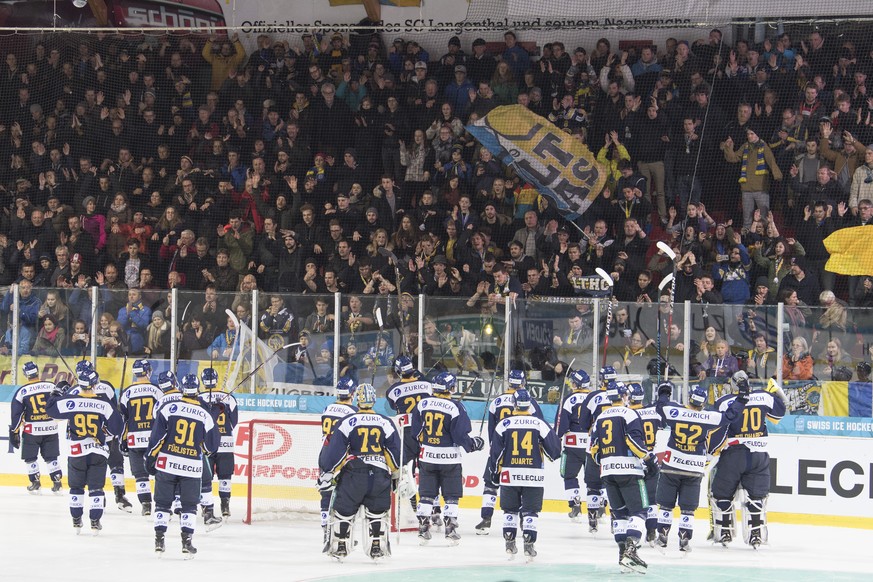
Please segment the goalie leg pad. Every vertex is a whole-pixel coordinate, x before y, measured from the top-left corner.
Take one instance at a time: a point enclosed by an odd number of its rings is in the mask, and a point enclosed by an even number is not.
[[[726,534],[732,538],[734,534],[734,507],[732,499],[713,499],[711,505],[712,522],[713,528],[714,538],[717,542]]]
[[[396,495],[398,499],[412,499],[414,500],[418,492],[415,482],[414,476],[413,476],[409,465],[402,468],[397,485]]]
[[[368,525],[364,529],[364,548],[371,548],[374,540],[379,540],[379,545],[384,555],[389,556],[391,555],[388,535],[390,530],[389,517],[389,511],[379,512],[372,512],[369,510],[365,510],[365,517]]]
[[[328,527],[329,537],[328,545],[329,549],[329,554],[336,555],[339,541],[346,542],[347,551],[350,551],[354,546],[351,542],[351,534],[353,530],[355,515],[348,516],[340,514],[335,511],[331,511]]]
[[[767,498],[761,499],[750,499],[742,505],[742,512],[744,529],[743,533],[745,543],[750,544],[753,533],[757,533],[761,543],[767,543],[768,539],[768,533],[766,507]]]

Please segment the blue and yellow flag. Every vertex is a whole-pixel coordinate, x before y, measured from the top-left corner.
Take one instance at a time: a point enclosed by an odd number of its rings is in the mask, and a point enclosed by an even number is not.
[[[873,416],[873,383],[856,381],[848,382],[830,381],[823,384],[822,414],[826,416],[849,417],[859,417],[868,418]]]
[[[606,173],[586,146],[576,138],[563,131],[546,119],[519,105],[496,107],[484,117],[467,126],[467,130],[502,162],[511,167],[522,177],[551,199],[560,212],[571,219],[584,213],[601,191],[606,181]]]
[[[827,271],[839,274],[861,276],[868,275],[873,276],[873,249],[870,245],[870,241],[873,240],[873,225],[865,225],[837,230],[826,238],[823,242],[830,256],[825,268]]]

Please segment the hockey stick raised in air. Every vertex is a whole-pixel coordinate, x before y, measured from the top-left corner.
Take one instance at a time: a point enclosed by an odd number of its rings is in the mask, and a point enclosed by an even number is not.
[[[669,366],[671,342],[671,335],[675,296],[677,272],[677,254],[665,241],[659,241],[656,245],[659,251],[663,253],[670,258],[673,264],[672,277],[669,277],[671,287],[670,294],[670,305],[667,330],[667,349],[665,370],[665,374],[669,377]],[[664,285],[664,281],[660,284],[659,289]],[[660,360],[658,363],[660,370]],[[665,277],[665,280],[669,279]]]
[[[599,267],[598,266],[595,270],[598,275],[610,289],[610,295],[608,301],[603,352],[602,362],[602,366],[606,366],[610,329],[613,309],[614,291],[614,282],[611,276],[606,271]]]
[[[250,378],[255,374],[267,363],[274,357],[281,352],[292,347],[300,345],[300,342],[294,342],[281,346],[270,355],[250,372],[232,388],[228,394],[232,394]]]
[[[76,376],[73,370],[68,363],[64,357],[55,343],[49,342],[52,346],[60,359],[70,373],[72,382],[73,384],[76,380]]]
[[[497,374],[497,370],[500,365],[500,359],[503,353],[503,349],[505,342],[502,337],[501,339],[498,355],[495,361],[495,367],[491,379],[481,421],[478,435],[481,439],[484,428],[487,422],[490,404],[493,398],[493,394],[494,382]]]
[[[230,309],[225,309],[225,312],[234,323],[236,333],[228,356],[226,369],[222,384],[222,391],[225,391],[230,373],[230,364],[240,336],[240,321],[234,312]]]
[[[379,328],[379,331],[376,337],[374,345],[374,358],[372,362],[372,371],[370,384],[374,385],[380,345],[384,329],[384,324],[381,307],[377,307],[374,314]]]
[[[677,255],[675,251],[664,241],[657,241],[656,245],[660,252],[661,252],[671,259],[671,261],[675,261]]]
[[[662,329],[661,304],[662,293],[668,284],[674,279],[672,272],[662,279],[658,286],[658,303],[656,315],[658,319],[657,328],[657,349],[658,385],[661,381],[662,369],[662,346],[661,341]]]
[[[183,310],[182,316],[179,322],[178,329],[180,333],[183,328],[186,315],[192,301],[188,301],[188,302]],[[178,365],[178,361],[180,356],[180,351],[177,346],[177,349],[173,363],[172,361],[172,366],[171,370],[176,371]],[[211,350],[210,353],[210,369],[212,366],[212,361]]]
[[[562,413],[562,409],[565,392],[565,390],[571,370],[576,358],[574,357],[568,365],[564,373],[564,379],[561,388],[557,405],[557,416],[555,422],[555,432],[558,433],[560,426],[560,421]]]
[[[399,259],[392,251],[384,247],[380,247],[377,251],[379,254],[389,259],[393,265],[395,273],[395,281],[397,296],[397,323],[401,337],[402,344],[400,354],[408,355],[406,331],[406,327],[401,314],[402,310],[402,301],[401,280],[399,264]]]

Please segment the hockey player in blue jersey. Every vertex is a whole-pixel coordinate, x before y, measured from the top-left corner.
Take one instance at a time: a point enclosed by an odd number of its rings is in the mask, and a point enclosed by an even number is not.
[[[148,473],[145,466],[145,456],[154,418],[154,413],[163,394],[159,387],[151,382],[150,377],[152,369],[148,360],[139,359],[134,362],[132,370],[135,381],[123,391],[119,400],[119,410],[125,425],[125,430],[119,442],[122,453],[127,451],[132,473],[135,479],[137,496],[142,508],[142,515],[150,516],[152,512],[152,497]]]
[[[418,534],[421,543],[425,543],[432,538],[430,528],[434,504],[439,502],[440,492],[445,502],[444,520],[445,526],[445,537],[451,545],[456,545],[460,539],[458,528],[458,503],[463,494],[463,483],[461,459],[461,450],[468,452],[482,450],[485,441],[480,437],[470,437],[471,423],[463,403],[451,400],[457,384],[457,377],[448,372],[442,372],[435,377],[432,385],[434,394],[421,399],[412,414],[411,432],[420,443],[419,466],[419,502],[417,513],[419,524]]]
[[[598,531],[598,519],[605,514],[606,506],[606,500],[603,493],[604,487],[599,466],[592,460],[592,454],[588,451],[584,471],[584,480],[586,487],[586,501],[589,532],[594,533]],[[579,429],[590,435],[597,417],[604,408],[612,404],[607,397],[606,390],[610,382],[614,382],[618,376],[613,366],[604,366],[599,373],[599,388],[587,394],[580,411]]]
[[[15,393],[11,402],[11,421],[9,429],[9,439],[13,449],[21,446],[21,457],[27,466],[29,484],[26,490],[37,495],[41,488],[38,457],[40,454],[47,466],[52,483],[52,492],[60,494],[62,487],[62,471],[58,458],[60,454],[58,424],[47,412],[47,402],[55,387],[53,383],[39,381],[39,370],[35,363],[27,360],[22,368],[26,381]]]
[[[666,381],[657,386],[658,398],[656,408],[664,424],[670,431],[666,449],[660,469],[660,475],[655,498],[659,506],[657,548],[667,548],[669,534],[673,520],[673,511],[678,502],[681,512],[678,532],[680,552],[688,552],[691,548],[690,543],[693,533],[694,513],[698,506],[702,480],[705,473],[709,436],[715,430],[733,421],[742,411],[748,398],[748,391],[744,388],[738,393],[737,397],[724,413],[703,410],[708,398],[708,389],[697,384],[691,385],[689,392],[689,404],[685,406],[669,401],[674,389],[672,382]]]
[[[108,465],[110,477],[114,492],[116,504],[119,509],[128,513],[132,513],[132,505],[126,497],[126,492],[124,476],[124,457],[121,451],[119,438],[111,436],[107,439],[108,453]],[[105,397],[113,406],[118,411],[118,401],[115,387],[106,380],[100,379],[98,383],[93,389],[96,394]],[[89,360],[80,360],[76,366],[76,375],[95,373],[94,365]],[[73,393],[78,389],[74,386]]]
[[[740,485],[745,491],[747,499],[742,508],[743,516],[744,541],[756,549],[768,539],[766,515],[766,501],[770,486],[770,458],[768,452],[768,431],[766,420],[776,423],[785,415],[787,398],[781,388],[772,380],[765,389],[752,391],[740,416],[725,427],[716,431],[711,438],[711,448],[715,451],[721,451],[711,486],[714,539],[726,546],[734,537],[734,513],[733,498]],[[723,412],[729,408],[740,393],[749,391],[749,379],[744,371],[734,373],[731,381],[737,394],[725,395],[716,402],[716,409]]]
[[[414,473],[417,466],[417,460],[419,449],[418,441],[409,429],[411,422],[411,414],[421,399],[432,394],[431,385],[414,366],[412,360],[404,354],[394,359],[393,368],[395,373],[400,376],[400,380],[391,385],[386,392],[386,397],[388,405],[396,414],[398,424],[401,428],[402,439],[401,464],[401,479],[403,483],[399,490],[414,489]],[[413,510],[417,511],[417,502],[416,497],[413,493],[409,500]]]
[[[358,411],[353,404],[353,398],[357,384],[351,377],[345,376],[338,380],[335,390],[336,401],[327,406],[321,416],[323,443],[319,453],[319,457],[325,450],[338,423],[347,416]],[[330,502],[333,490],[328,487],[320,491],[321,501],[320,505],[322,530],[325,544],[323,551],[325,553],[329,551],[329,520]]]
[[[165,550],[165,536],[168,526],[171,508],[176,491],[180,493],[181,509],[180,521],[183,556],[187,559],[193,558],[197,551],[192,544],[204,465],[202,455],[217,452],[220,442],[220,436],[212,416],[198,398],[200,383],[196,374],[186,374],[181,380],[182,396],[179,400],[167,403],[158,409],[150,437],[146,465],[155,476],[155,521],[155,552],[161,555]]]
[[[608,384],[606,394],[611,404],[600,412],[595,421],[591,437],[590,454],[599,466],[611,508],[614,536],[619,548],[619,563],[624,571],[646,572],[647,564],[639,556],[637,552],[645,527],[645,520],[649,503],[644,478],[647,472],[657,471],[657,458],[646,448],[644,431],[640,415],[629,407],[629,391],[621,382],[613,381]]]
[[[172,371],[167,370],[158,374],[158,386],[163,393],[163,396],[158,403],[158,409],[166,403],[177,401],[181,399],[182,395],[179,389],[177,377]]]
[[[68,391],[69,386],[64,382],[57,384],[47,404],[47,413],[54,419],[67,421],[67,438],[70,443],[70,453],[68,459],[68,482],[70,489],[70,511],[76,533],[80,533],[83,524],[82,517],[84,513],[85,489],[88,488],[89,516],[92,531],[95,535],[103,528],[100,521],[105,503],[104,487],[106,478],[108,451],[107,438],[121,434],[124,426],[115,406],[103,396],[94,392],[100,380],[95,371],[78,374],[76,389]]]
[[[493,442],[493,435],[499,421],[513,414],[515,409],[515,391],[526,387],[526,377],[523,370],[514,369],[508,374],[506,391],[491,401],[488,410],[488,434],[489,442]],[[477,535],[489,535],[497,497],[498,485],[496,478],[492,473],[490,465],[486,464],[483,480],[484,487],[480,514],[482,519],[475,527]],[[544,419],[543,413],[539,404],[531,396],[531,403],[529,407],[530,414],[542,420]]]
[[[222,524],[222,519],[215,515],[212,488],[213,476],[219,479],[219,496],[222,518],[230,517],[230,503],[232,487],[231,481],[234,468],[234,431],[238,423],[238,408],[236,398],[231,394],[218,389],[218,375],[215,369],[210,367],[203,370],[201,374],[202,388],[200,399],[205,404],[212,414],[220,436],[219,450],[205,457],[207,467],[203,474],[200,502],[207,531]]]
[[[577,521],[581,512],[580,486],[578,476],[584,467],[589,443],[589,433],[581,429],[580,423],[584,401],[590,390],[590,379],[588,374],[581,368],[570,373],[566,378],[571,387],[571,391],[558,408],[555,426],[556,433],[562,441],[563,448],[561,460],[561,472],[570,510],[568,514],[571,520]]]
[[[635,382],[627,384],[630,408],[636,411],[640,416],[642,424],[647,452],[654,454],[657,432],[663,425],[655,404],[644,406],[644,390],[641,384]],[[649,504],[647,508],[646,527],[646,540],[650,545],[654,545],[657,535],[658,515],[656,501],[656,495],[659,478],[659,469],[645,473],[645,483]]]
[[[371,559],[378,560],[391,554],[388,542],[388,515],[391,504],[391,489],[392,475],[398,471],[401,445],[397,430],[390,418],[372,411],[376,401],[376,389],[370,384],[360,384],[356,391],[358,411],[342,419],[336,427],[319,459],[319,467],[322,473],[318,481],[320,489],[335,488],[330,519],[331,534],[329,555],[341,561],[347,556],[352,547],[350,543],[354,518],[360,508],[364,506],[366,519],[364,550]]]
[[[489,464],[491,472],[500,484],[501,507],[504,512],[503,532],[506,552],[512,557],[517,553],[516,537],[519,526],[522,530],[524,553],[530,562],[537,554],[536,550],[538,513],[542,510],[545,478],[545,459],[554,460],[561,454],[560,441],[548,423],[532,414],[533,401],[526,388],[519,388],[513,395],[513,413],[502,419],[496,426],[490,447]]]

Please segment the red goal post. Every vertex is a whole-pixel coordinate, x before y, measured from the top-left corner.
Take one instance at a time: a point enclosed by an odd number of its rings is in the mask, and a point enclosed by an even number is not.
[[[237,446],[235,473],[243,475],[247,483],[246,494],[246,512],[243,520],[247,525],[259,521],[286,519],[316,521],[320,519],[320,494],[317,488],[317,480],[319,475],[318,456],[323,442],[320,418],[314,417],[297,419],[289,418],[276,419],[258,418],[238,424]],[[401,531],[416,531],[414,513],[409,503],[403,499]],[[396,504],[392,494],[391,529],[395,531],[395,518]]]

